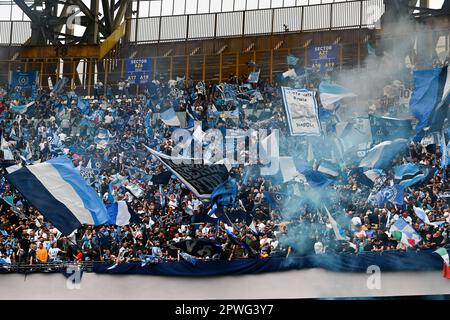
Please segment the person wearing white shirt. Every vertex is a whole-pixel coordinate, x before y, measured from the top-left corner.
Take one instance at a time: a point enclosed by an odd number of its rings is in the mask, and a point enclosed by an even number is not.
[[[107,124],[111,124],[114,120],[114,119],[110,114],[106,114],[105,117],[104,121],[106,125]]]
[[[324,252],[324,246],[322,242],[321,241],[318,241],[314,244],[314,248],[315,254],[323,254]]]
[[[59,248],[58,248],[56,243],[54,243],[52,247],[48,251],[49,258],[49,262],[57,262],[61,261],[58,257],[58,255],[60,252],[65,253],[67,252],[63,251]]]
[[[209,224],[206,224],[202,229],[201,231],[203,235],[208,235],[210,229]]]

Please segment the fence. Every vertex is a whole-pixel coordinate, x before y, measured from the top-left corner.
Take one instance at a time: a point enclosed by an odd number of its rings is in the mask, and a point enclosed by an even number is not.
[[[359,0],[355,1],[339,2],[324,4],[296,6],[288,7],[242,11],[209,13],[203,14],[148,17],[131,19],[130,28],[130,42],[143,43],[154,43],[186,40],[211,39],[230,37],[235,37],[292,32],[305,32],[331,30],[366,28],[374,27],[376,22],[384,12],[384,5],[383,0]]]
[[[230,52],[218,54],[207,54],[172,56],[159,56],[151,58],[153,66],[150,78],[165,81],[185,76],[195,81],[202,80],[206,82],[217,83],[224,81],[231,75],[246,75],[255,70],[260,70],[260,79],[270,82],[274,82],[276,74],[287,70],[286,55],[296,55],[299,59],[298,64],[308,65],[308,47],[282,48],[276,50],[259,50],[247,52]],[[88,95],[92,95],[94,83],[101,81],[106,89],[109,84],[113,87],[113,91],[117,90],[117,82],[122,78],[126,78],[125,59],[106,59],[100,60],[76,59],[69,61],[47,59],[39,62],[29,61],[0,61],[0,85],[9,81],[9,71],[39,71],[39,84],[46,89],[49,85],[47,80],[50,76],[53,84],[62,76],[73,79],[76,86],[76,91]],[[368,48],[363,44],[338,44],[337,70],[357,67],[361,66]],[[131,86],[131,93],[135,94],[143,91],[143,86]],[[249,66],[248,61],[254,61],[258,67]]]
[[[130,18],[129,29],[129,41],[133,43],[153,43],[188,40],[209,39],[269,34],[276,34],[288,32],[309,32],[313,31],[369,28],[374,27],[376,22],[384,12],[384,5],[383,0],[354,0],[356,1],[337,2],[322,4],[251,10],[197,14],[187,14],[167,16],[147,17],[139,17],[139,9],[136,11],[138,18]],[[8,21],[0,21],[0,45],[22,45],[31,35],[31,22],[26,20],[16,20],[12,19]]]

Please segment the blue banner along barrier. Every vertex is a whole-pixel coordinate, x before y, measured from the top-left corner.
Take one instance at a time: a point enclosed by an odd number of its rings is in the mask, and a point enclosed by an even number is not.
[[[356,255],[350,254],[333,255],[329,254],[318,255],[281,257],[273,257],[265,259],[248,259],[225,261],[205,261],[198,260],[195,265],[187,261],[173,262],[166,262],[155,264],[148,264],[143,267],[140,262],[120,264],[113,268],[111,264],[102,264],[94,265],[94,273],[123,274],[137,274],[167,276],[200,277],[230,275],[255,274],[259,273],[283,271],[295,269],[320,268],[337,272],[367,272],[368,267],[374,265],[379,266],[381,271],[414,271],[441,270],[443,265],[442,258],[431,250],[416,252],[403,252],[393,251],[380,253],[376,252],[369,252]]]
[[[151,81],[152,77],[153,67],[153,60],[149,58],[145,58],[141,59],[126,59],[126,77],[127,81],[131,84],[145,84]]]

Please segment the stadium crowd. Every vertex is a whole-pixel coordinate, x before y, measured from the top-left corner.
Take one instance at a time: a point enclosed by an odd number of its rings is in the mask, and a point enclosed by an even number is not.
[[[360,182],[353,163],[340,163],[339,174],[330,185],[317,189],[299,181],[285,183],[276,176],[262,176],[255,169],[247,177],[248,167],[242,164],[230,168],[230,175],[236,179],[239,191],[235,203],[221,209],[217,219],[208,214],[214,204],[201,201],[174,176],[165,184],[152,183],[152,179],[168,170],[146,151],[144,144],[169,155],[175,143],[171,138],[171,129],[160,118],[161,112],[170,108],[180,113],[191,112],[204,131],[210,128],[263,128],[280,130],[280,154],[306,159],[308,146],[298,137],[290,137],[284,112],[279,83],[271,84],[263,81],[248,84],[247,77],[231,77],[220,86],[187,80],[152,81],[143,95],[131,95],[126,81],[121,80],[116,88],[97,83],[88,107],[80,105],[74,92],[56,94],[39,88],[32,98],[19,87],[2,89],[0,106],[2,145],[0,224],[0,258],[3,264],[14,263],[27,264],[94,261],[117,263],[132,262],[151,263],[189,259],[178,244],[184,241],[197,239],[218,244],[220,254],[198,257],[194,259],[231,259],[330,253],[360,253],[370,251],[434,249],[449,244],[450,209],[445,196],[450,171],[441,169],[441,149],[436,143],[410,143],[407,150],[399,154],[387,170],[382,185],[390,185],[394,178],[392,168],[395,164],[410,163],[428,166],[435,172],[431,177],[405,190],[403,206],[390,203],[378,206],[367,201],[371,188]],[[7,166],[43,162],[64,152],[106,203],[110,195],[110,185],[114,182],[114,201],[124,200],[139,217],[140,222],[120,227],[115,225],[84,226],[67,236],[63,235],[21,196],[5,179]],[[423,239],[410,247],[389,232],[390,226],[400,218],[404,218]],[[391,111],[383,102],[387,98],[381,94],[369,111],[389,115]],[[333,222],[322,207],[314,204],[326,203],[339,228],[344,240],[336,238]],[[433,224],[426,224],[414,214],[414,207],[423,209]],[[336,123],[330,114],[321,113],[324,119],[329,119],[324,130],[331,134]],[[314,151],[314,159],[308,159],[311,166],[320,161],[320,154],[328,145],[322,145]],[[34,100],[25,112],[14,112],[14,106],[24,105]],[[133,193],[127,184],[136,184],[143,190],[142,194]],[[306,85],[317,92],[318,81]],[[283,195],[283,204],[278,203],[274,195]]]

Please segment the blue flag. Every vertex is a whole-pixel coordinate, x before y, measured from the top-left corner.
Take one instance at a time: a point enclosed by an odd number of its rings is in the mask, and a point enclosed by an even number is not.
[[[288,199],[289,199],[289,195],[285,193],[275,192],[264,192],[264,197],[271,208],[282,208],[285,204]]]
[[[427,180],[431,177],[430,172],[430,168],[412,163],[406,163],[408,164],[399,165],[394,167],[394,182],[406,188],[423,181]]]
[[[88,115],[90,111],[90,106],[88,101],[83,99],[78,98],[77,102],[77,106],[83,114]]]
[[[401,205],[403,205],[404,201],[404,187],[400,185],[394,185],[385,188],[381,190],[377,193],[374,195],[371,194],[368,199],[368,203],[369,202],[374,205],[379,206],[383,206],[387,203],[390,202],[394,204]]]
[[[385,117],[381,116],[369,115],[370,126],[371,126],[372,139],[374,143],[380,143],[387,140],[391,140],[399,138],[410,138],[412,131],[412,125],[410,119],[400,119]]]
[[[324,188],[328,186],[336,181],[335,178],[332,177],[328,175],[318,171],[310,169],[301,172],[306,178],[309,185],[314,188]]]
[[[219,205],[226,206],[234,205],[238,191],[236,182],[234,178],[229,177],[226,181],[217,186],[213,191],[210,198],[212,203],[217,202]]]
[[[444,93],[444,88],[447,87],[447,67],[442,68],[436,68],[428,70],[415,70],[413,74],[414,84],[414,89],[410,101],[410,107],[411,111],[418,121],[416,128],[416,134],[414,138],[415,141],[419,141],[422,137],[422,130],[429,125],[430,117],[438,104],[442,101]],[[448,99],[446,96],[444,100]]]
[[[444,122],[447,118],[450,101],[450,77],[447,73],[450,71],[446,65],[441,72],[440,81],[440,90],[443,90],[438,92],[438,97],[441,97],[440,102],[438,102],[431,116],[430,121],[430,132],[440,131],[443,127]]]

